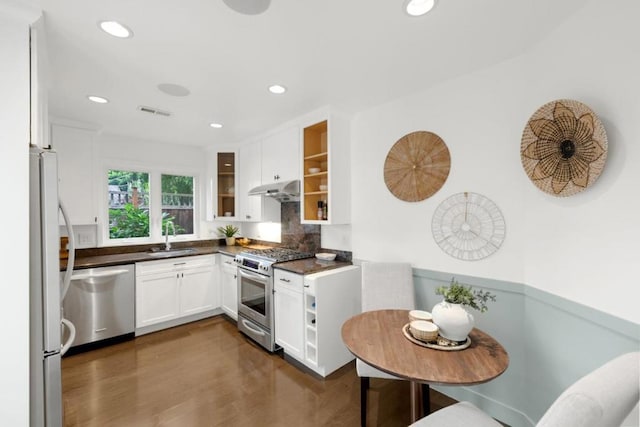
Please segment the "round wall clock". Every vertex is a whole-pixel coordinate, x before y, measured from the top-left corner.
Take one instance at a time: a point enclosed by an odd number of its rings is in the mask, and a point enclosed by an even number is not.
[[[411,202],[421,201],[433,195],[442,187],[448,176],[450,168],[450,156],[448,148],[442,139],[434,133],[425,131],[417,131],[404,136],[395,143],[387,154],[384,166],[384,180],[390,192],[400,200]]]
[[[539,189],[555,196],[569,196],[582,191],[595,182],[602,172],[607,155],[608,141],[603,125],[594,112],[586,105],[574,100],[558,100],[546,104],[537,110],[529,120],[523,132],[521,144],[521,161],[527,175]]]
[[[479,260],[487,257],[498,250],[505,238],[506,232],[506,224],[501,212],[494,202],[482,195],[475,193],[466,192],[453,195],[446,199],[439,205],[434,213],[432,221],[432,233],[435,241],[444,252],[455,258],[468,261]]]

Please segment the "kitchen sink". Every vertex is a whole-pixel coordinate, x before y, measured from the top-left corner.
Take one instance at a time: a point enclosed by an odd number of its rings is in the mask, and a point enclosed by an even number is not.
[[[163,249],[153,251],[153,249],[149,254],[150,256],[158,258],[173,257],[187,255],[194,253],[196,249],[190,248],[183,248],[181,249],[161,250]]]

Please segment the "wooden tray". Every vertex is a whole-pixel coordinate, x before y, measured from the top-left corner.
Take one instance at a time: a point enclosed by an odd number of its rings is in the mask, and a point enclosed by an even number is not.
[[[405,337],[413,343],[427,348],[446,351],[456,351],[465,349],[470,346],[471,342],[469,336],[464,343],[458,345],[452,346],[444,346],[431,342],[427,342],[419,340],[412,336],[409,330],[409,322],[403,326],[402,331]]]

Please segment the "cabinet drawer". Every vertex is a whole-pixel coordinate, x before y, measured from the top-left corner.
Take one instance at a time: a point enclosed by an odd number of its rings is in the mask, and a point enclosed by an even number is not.
[[[274,288],[284,288],[289,289],[296,292],[302,292],[303,288],[303,276],[298,274],[278,269],[274,269]]]
[[[197,255],[199,256],[194,256],[174,258],[166,260],[148,261],[136,263],[136,276],[160,273],[191,268],[204,267],[202,266],[212,267],[216,264],[215,259],[215,255]]]

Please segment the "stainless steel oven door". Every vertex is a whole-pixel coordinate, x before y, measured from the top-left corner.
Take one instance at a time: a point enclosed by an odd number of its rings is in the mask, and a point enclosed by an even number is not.
[[[250,272],[242,268],[238,268],[238,312],[261,325],[270,330],[272,326],[272,277]]]

